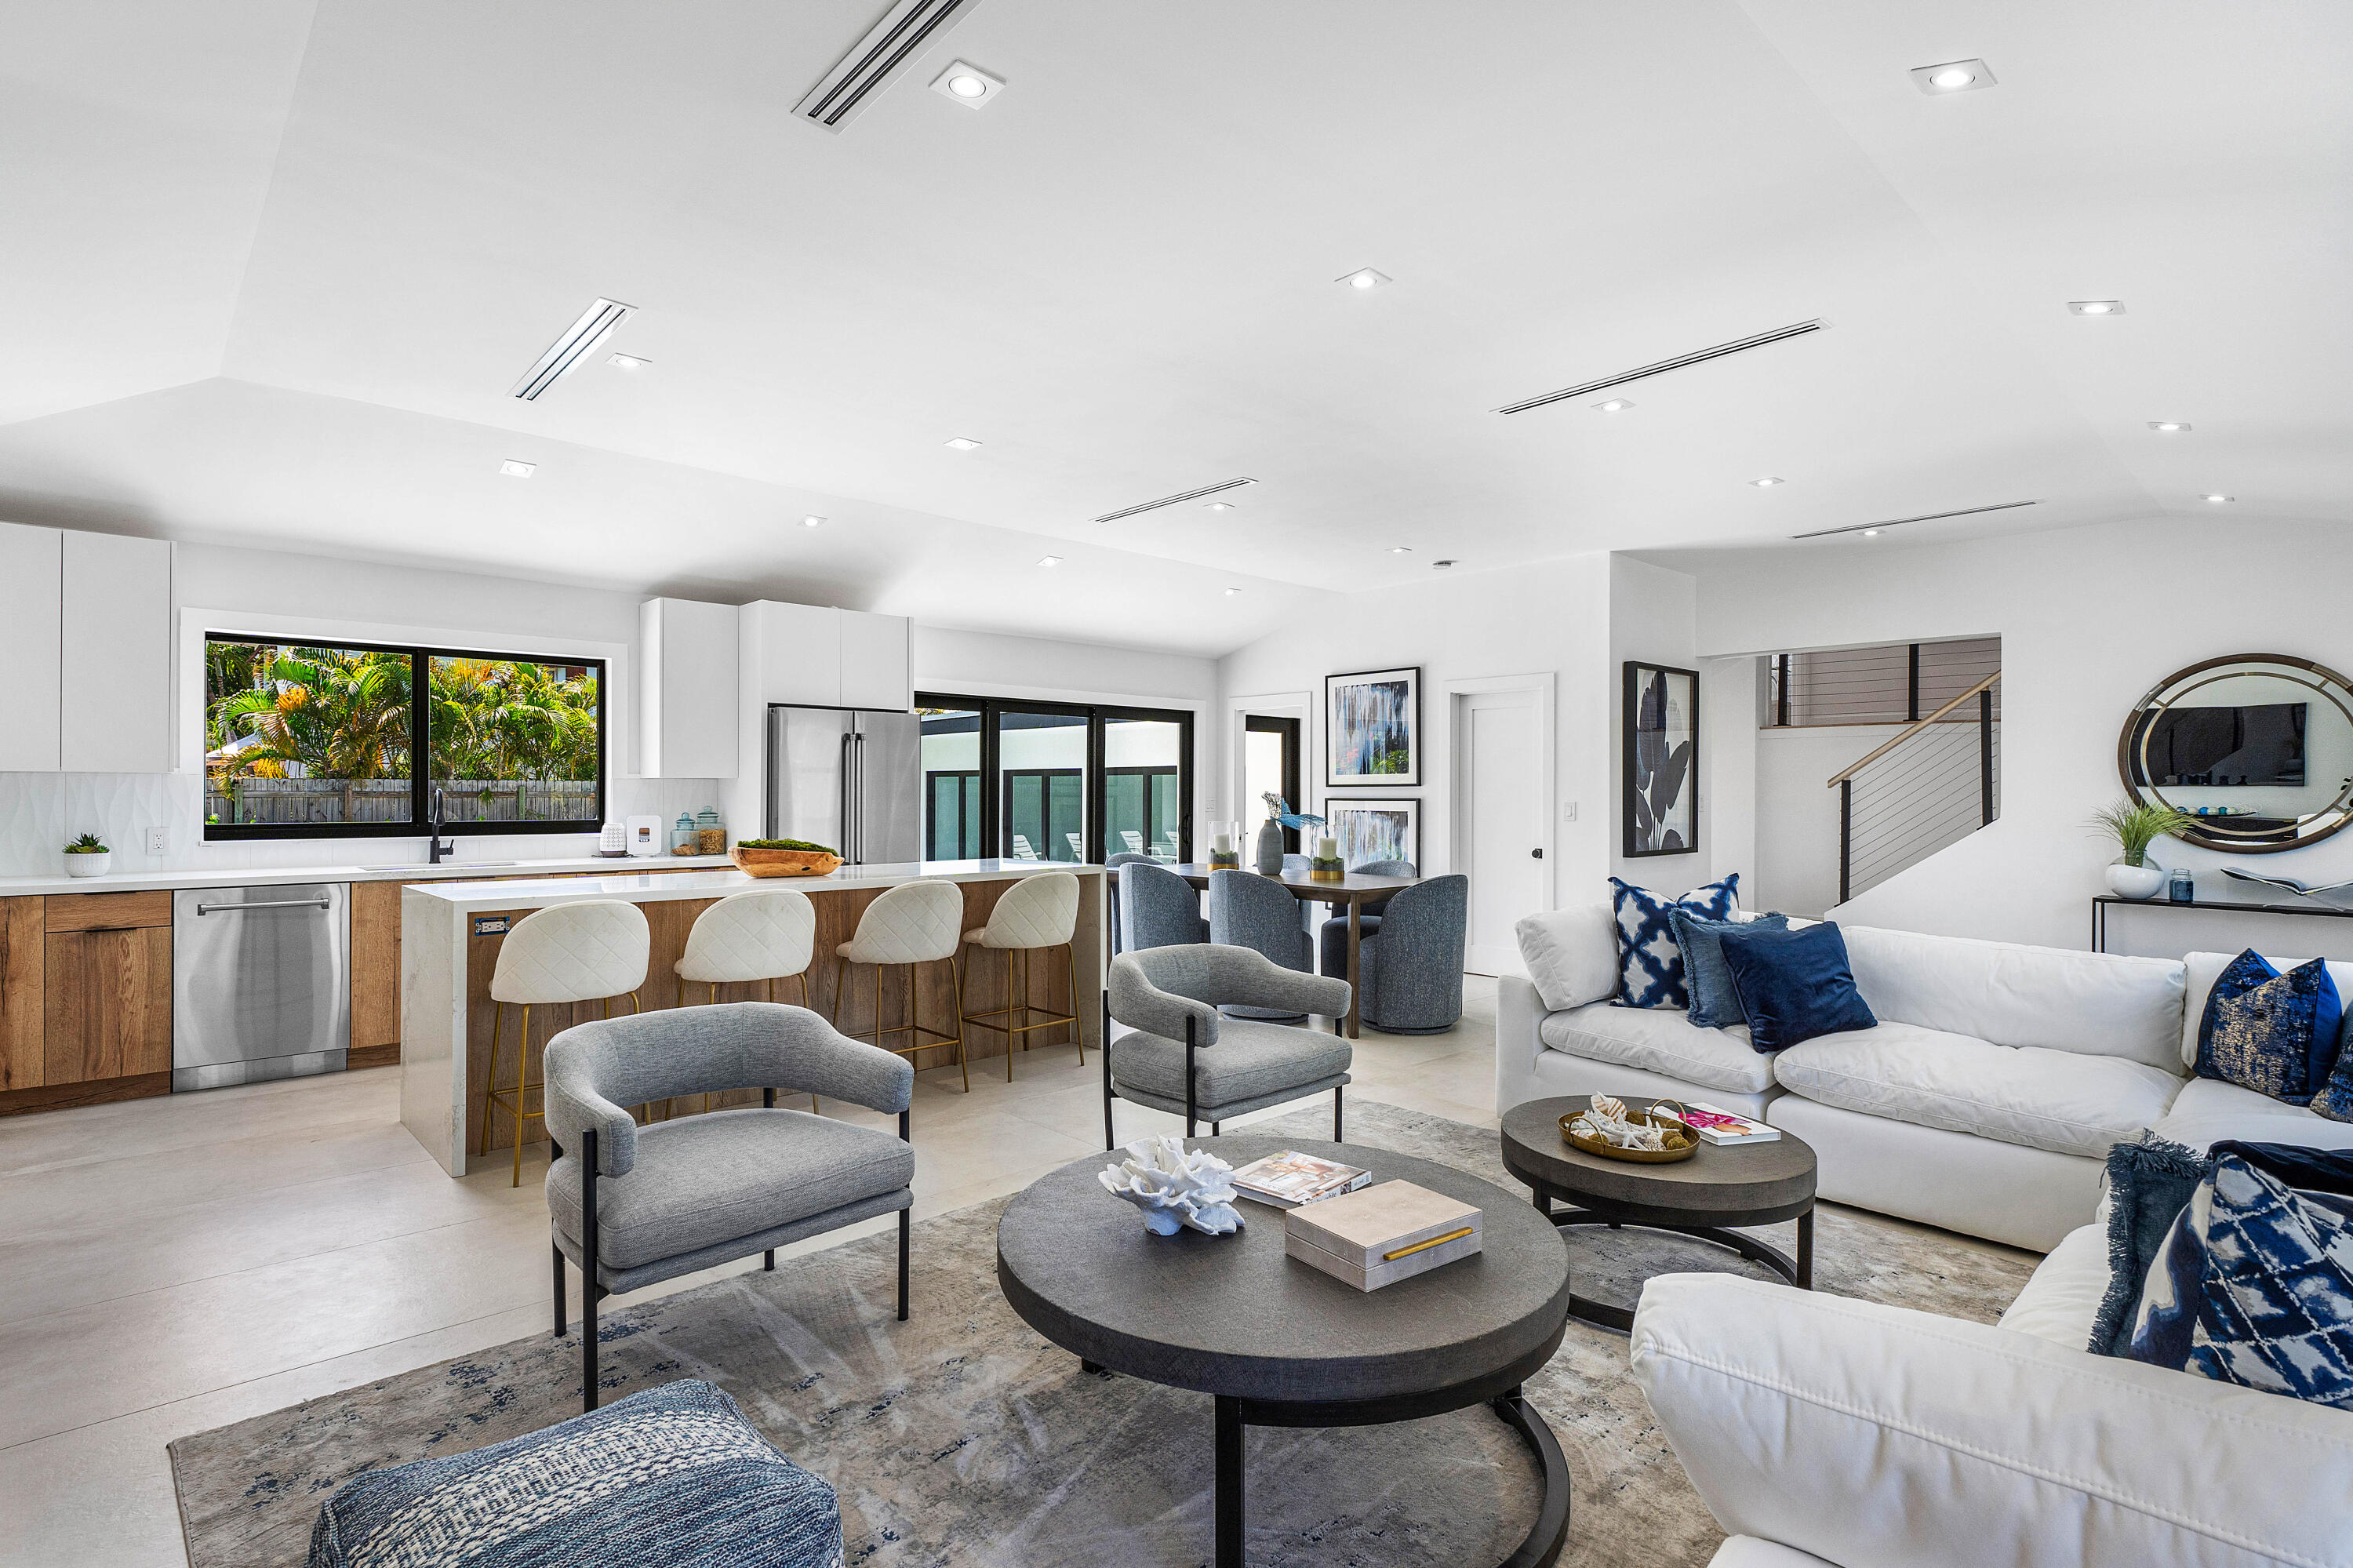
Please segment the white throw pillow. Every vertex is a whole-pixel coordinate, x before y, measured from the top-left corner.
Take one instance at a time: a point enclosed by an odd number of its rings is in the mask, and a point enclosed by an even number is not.
[[[1514,924],[1518,945],[1530,979],[1548,1012],[1558,1012],[1616,997],[1620,983],[1616,918],[1610,904],[1599,903],[1525,916]]]

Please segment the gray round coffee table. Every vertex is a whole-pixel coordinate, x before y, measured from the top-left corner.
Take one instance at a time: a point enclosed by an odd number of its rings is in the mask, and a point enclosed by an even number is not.
[[[1083,1363],[1215,1396],[1217,1565],[1241,1568],[1245,1426],[1347,1426],[1406,1421],[1485,1403],[1529,1445],[1543,1473],[1544,1492],[1535,1524],[1503,1568],[1545,1568],[1559,1556],[1570,1511],[1567,1470],[1555,1435],[1521,1396],[1521,1384],[1552,1357],[1564,1336],[1570,1298],[1567,1253],[1555,1229],[1510,1192],[1446,1166],[1387,1151],[1314,1140],[1234,1135],[1189,1140],[1237,1166],[1287,1148],[1368,1168],[1379,1181],[1403,1178],[1482,1209],[1482,1252],[1367,1293],[1285,1256],[1283,1211],[1243,1202],[1244,1228],[1234,1236],[1150,1235],[1138,1211],[1100,1187],[1096,1176],[1114,1157],[1092,1155],[1041,1178],[1008,1204],[998,1229],[998,1277],[1007,1298],[1025,1322]]]
[[[1816,1157],[1810,1145],[1786,1130],[1777,1141],[1731,1146],[1703,1145],[1691,1159],[1669,1163],[1629,1162],[1587,1154],[1565,1141],[1559,1118],[1588,1107],[1588,1096],[1526,1101],[1504,1115],[1501,1133],[1503,1164],[1512,1174],[1533,1188],[1535,1209],[1559,1227],[1599,1224],[1669,1231],[1712,1243],[1768,1267],[1801,1288],[1811,1289]],[[1625,1333],[1632,1328],[1631,1311],[1579,1296],[1572,1298],[1571,1311],[1581,1319]],[[1729,1228],[1790,1222],[1797,1221],[1797,1257]],[[1627,1097],[1629,1107],[1646,1110],[1655,1100]],[[1551,1205],[1556,1198],[1577,1207],[1556,1213]]]

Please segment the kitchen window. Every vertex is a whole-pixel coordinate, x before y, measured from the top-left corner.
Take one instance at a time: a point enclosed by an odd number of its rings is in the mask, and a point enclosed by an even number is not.
[[[207,636],[206,668],[206,840],[418,836],[426,831],[438,790],[446,831],[469,834],[594,832],[605,819],[606,672],[603,661],[365,643],[324,644],[216,634]]]
[[[925,858],[935,860],[990,857],[1099,863],[1109,853],[1134,851],[1166,862],[1190,856],[1192,714],[1187,712],[917,694],[925,774]]]

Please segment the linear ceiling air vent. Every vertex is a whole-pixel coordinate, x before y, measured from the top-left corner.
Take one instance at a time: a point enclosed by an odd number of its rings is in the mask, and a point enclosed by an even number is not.
[[[945,27],[973,8],[979,0],[895,0],[878,24],[852,47],[795,107],[796,114],[828,131],[836,132],[856,115],[897,72]]]
[[[1092,520],[1099,524],[1113,522],[1153,510],[1199,499],[1256,483],[1254,479],[1243,477],[1126,508],[1096,517]]]
[[[2039,503],[2039,500],[2021,500],[1942,513],[1881,521],[1816,531],[1792,535],[1792,539],[1805,539],[1873,531],[1924,522],[1962,517],[2031,506]]]
[[[511,391],[513,397],[533,401],[588,355],[634,311],[635,307],[600,297],[564,332]]]
[[[1830,322],[1817,318],[1695,351],[1607,377],[1575,386],[1496,408],[1493,412],[1509,415],[1541,408],[1559,401],[1582,397],[1738,353],[1828,329]]]

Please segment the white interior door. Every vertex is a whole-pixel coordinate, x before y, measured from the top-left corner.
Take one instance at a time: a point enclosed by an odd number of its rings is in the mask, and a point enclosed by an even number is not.
[[[1481,975],[1525,974],[1513,927],[1520,916],[1548,907],[1549,872],[1543,860],[1546,823],[1541,692],[1525,689],[1458,695],[1456,743],[1462,762],[1460,838],[1470,882],[1466,969]]]

